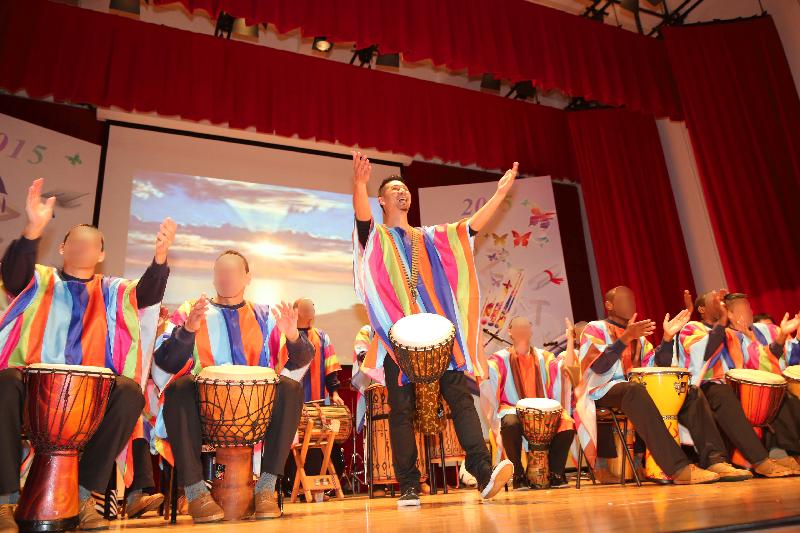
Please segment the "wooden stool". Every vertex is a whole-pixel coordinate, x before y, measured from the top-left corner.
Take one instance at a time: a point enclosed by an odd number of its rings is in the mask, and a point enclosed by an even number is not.
[[[303,441],[292,446],[292,452],[296,466],[296,473],[291,496],[291,502],[297,502],[301,487],[307,502],[314,502],[313,493],[323,493],[327,490],[335,489],[337,498],[343,499],[344,495],[336,472],[330,457],[335,441],[335,437],[339,430],[340,420],[332,420],[327,424],[323,424],[323,430],[314,432],[314,419],[308,418]],[[320,449],[323,455],[322,466],[319,475],[307,475],[304,467],[309,449]]]

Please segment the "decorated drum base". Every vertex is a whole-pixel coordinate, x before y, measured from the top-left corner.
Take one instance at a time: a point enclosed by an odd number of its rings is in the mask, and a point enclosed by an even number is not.
[[[526,476],[531,487],[535,489],[550,489],[549,462],[549,455],[547,450],[535,450],[527,452],[527,459]]]
[[[21,498],[15,512],[15,517],[21,531],[45,532],[50,531],[65,531],[75,529],[79,526],[78,469],[78,450],[57,455],[36,455],[31,466],[23,493],[25,497]]]
[[[213,498],[224,511],[224,520],[237,520],[251,516],[254,511],[254,489],[255,483],[253,479],[253,446],[242,446],[240,447],[221,447],[216,449],[216,462],[214,466],[211,493]]]

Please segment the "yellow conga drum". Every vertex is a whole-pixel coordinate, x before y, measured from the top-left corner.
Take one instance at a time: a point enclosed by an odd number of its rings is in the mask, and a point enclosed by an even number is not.
[[[800,399],[800,365],[794,365],[786,368],[782,373],[787,382],[787,391],[793,396]]]
[[[679,430],[678,415],[686,398],[691,374],[687,369],[671,367],[644,367],[631,369],[628,379],[632,382],[643,384],[657,407],[670,433],[679,445]],[[659,482],[667,482],[671,480],[657,464],[648,450],[645,454],[645,468],[647,478]]]

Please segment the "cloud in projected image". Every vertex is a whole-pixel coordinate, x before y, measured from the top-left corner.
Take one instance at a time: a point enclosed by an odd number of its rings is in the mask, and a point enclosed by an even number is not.
[[[171,273],[167,298],[169,304],[181,299],[195,297],[198,287],[209,287],[213,261],[222,250],[237,249],[248,257],[255,280],[252,288],[260,293],[252,297],[277,298],[293,298],[303,294],[323,292],[330,295],[329,301],[317,301],[318,311],[325,312],[346,308],[356,303],[352,288],[352,249],[351,238],[353,219],[351,196],[345,194],[177,174],[140,172],[133,179],[126,270],[126,275],[136,276],[152,261],[154,236],[162,219],[169,215],[179,224],[179,230],[170,257]],[[376,200],[372,211],[380,213]]]

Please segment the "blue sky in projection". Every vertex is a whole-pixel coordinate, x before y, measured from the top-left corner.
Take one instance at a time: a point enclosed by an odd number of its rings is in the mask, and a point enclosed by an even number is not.
[[[169,173],[139,172],[133,179],[128,242],[126,274],[136,274],[152,259],[153,238],[162,219],[170,215],[178,224],[179,230],[170,258],[171,269],[170,286],[192,278],[209,278],[213,261],[222,250],[234,248],[248,256],[255,276],[279,275],[286,283],[344,285],[352,292],[352,250],[351,237],[353,226],[352,198],[349,194]],[[377,200],[373,199],[373,212],[380,214]]]

